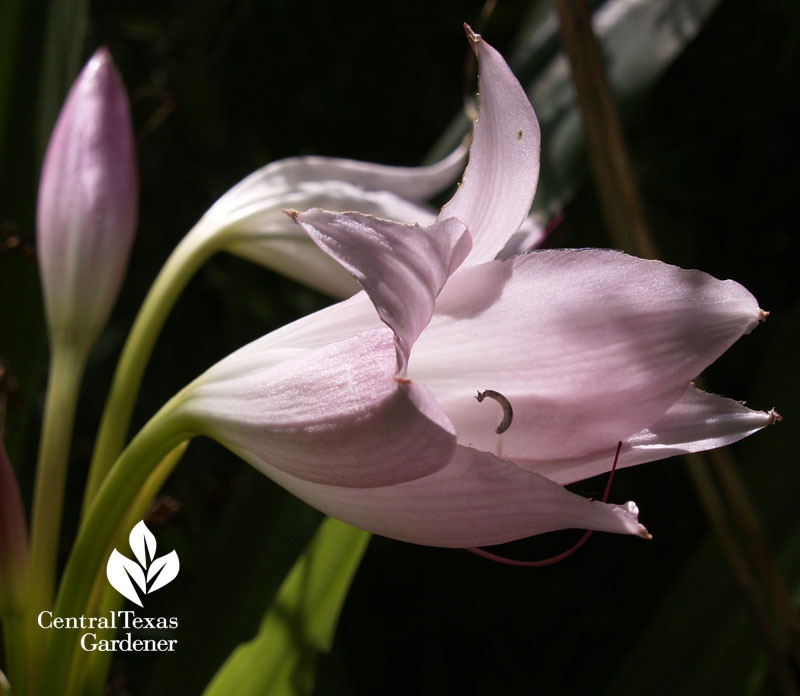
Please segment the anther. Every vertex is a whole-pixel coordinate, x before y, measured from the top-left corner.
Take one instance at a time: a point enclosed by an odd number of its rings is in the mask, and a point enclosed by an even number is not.
[[[478,402],[482,402],[487,397],[496,401],[501,407],[503,411],[503,416],[495,431],[498,435],[504,433],[511,425],[513,417],[513,409],[508,399],[499,392],[492,390],[487,390],[477,393],[476,398]]]

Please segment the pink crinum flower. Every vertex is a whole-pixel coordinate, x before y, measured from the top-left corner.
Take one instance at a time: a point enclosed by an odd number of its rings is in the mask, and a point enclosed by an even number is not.
[[[567,491],[562,485],[609,471],[618,440],[623,442],[619,467],[721,446],[749,435],[773,421],[775,414],[751,411],[738,402],[702,392],[689,382],[765,316],[751,294],[738,283],[609,250],[545,250],[496,261],[495,257],[526,218],[538,180],[540,130],[529,100],[499,53],[478,36],[468,32],[480,64],[480,114],[463,183],[430,227],[405,225],[358,213],[333,213],[317,209],[291,214],[317,245],[344,266],[363,286],[364,292],[267,335],[225,358],[182,391],[168,410],[188,429],[214,438],[293,493],[324,512],[375,533],[419,544],[455,547],[491,545],[557,529],[580,528],[647,536],[634,503],[615,505],[591,501]],[[502,410],[493,400],[476,401],[477,391],[500,392],[514,409],[511,424],[502,434],[495,433]]]

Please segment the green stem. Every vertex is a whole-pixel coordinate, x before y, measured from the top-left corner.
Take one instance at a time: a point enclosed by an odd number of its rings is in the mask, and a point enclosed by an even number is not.
[[[173,251],[148,292],[123,349],[115,374],[100,426],[90,467],[83,505],[82,518],[86,517],[87,512],[110,468],[122,450],[128,433],[132,413],[143,375],[161,328],[180,294],[199,267],[223,246],[225,238],[223,234],[206,234],[204,229],[197,225],[184,238]]]
[[[184,441],[163,458],[146,480],[117,530],[112,543],[116,546],[127,537],[129,530],[141,519],[145,518],[153,501],[182,457],[189,443]],[[76,692],[84,695],[101,694],[105,692],[108,671],[114,654],[109,651],[99,651],[87,652],[81,651],[77,665],[73,666],[73,676]],[[103,572],[97,574],[85,615],[108,616],[111,612],[119,610],[123,602],[122,596],[115,591],[110,591]],[[98,639],[113,639],[116,633],[113,629],[98,629]]]
[[[77,353],[69,348],[56,343],[53,347],[37,469],[32,515],[30,561],[28,578],[29,610],[36,612],[51,606],[55,582],[55,576],[66,474],[72,436],[72,432],[80,382],[85,363],[85,352]]]
[[[26,573],[25,608],[16,624],[17,634],[14,640],[15,660],[26,668],[23,685],[16,693],[25,693],[27,689],[34,689],[42,658],[42,644],[34,638],[35,618],[39,611],[52,607],[65,485],[79,387],[86,359],[86,352],[75,348],[67,342],[53,341],[32,509],[30,556]],[[8,633],[14,626],[5,628]]]
[[[6,610],[3,614],[2,620],[6,660],[7,677],[14,690],[14,696],[25,696],[33,693],[34,686],[33,681],[34,670],[31,663],[32,655],[29,648],[30,642],[27,637],[26,625],[29,615],[26,611]]]
[[[191,438],[192,434],[182,421],[174,415],[173,400],[148,422],[121,455],[101,486],[84,519],[64,573],[54,611],[54,616],[80,616],[88,601],[97,575],[117,529],[142,487],[164,456],[183,441]],[[71,631],[51,631],[46,653],[46,669],[42,674],[41,694],[64,694],[64,685],[70,683],[74,655],[78,647],[78,633]]]

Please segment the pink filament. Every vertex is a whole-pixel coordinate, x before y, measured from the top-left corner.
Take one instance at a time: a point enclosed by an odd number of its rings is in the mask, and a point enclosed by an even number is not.
[[[552,565],[564,560],[577,551],[589,538],[592,534],[592,530],[586,530],[583,536],[569,549],[555,556],[545,559],[537,561],[522,561],[511,559],[492,553],[480,548],[467,548],[466,550],[484,558],[503,564],[524,567],[542,567]],[[615,456],[603,497],[601,502],[606,503],[609,495],[620,453],[622,444],[619,440],[617,447]]]

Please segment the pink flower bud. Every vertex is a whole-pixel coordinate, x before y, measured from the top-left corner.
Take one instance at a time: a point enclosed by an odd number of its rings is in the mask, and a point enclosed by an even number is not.
[[[101,47],[89,60],[70,91],[56,124],[45,156],[40,183],[37,210],[38,254],[51,341],[77,344],[87,350],[105,323],[116,298],[127,263],[136,225],[138,188],[134,138],[129,106],[124,87],[107,49]]]
[[[27,537],[24,510],[17,481],[6,452],[2,437],[2,423],[0,423],[0,607],[6,604],[13,603],[15,594],[18,590],[27,558]]]

